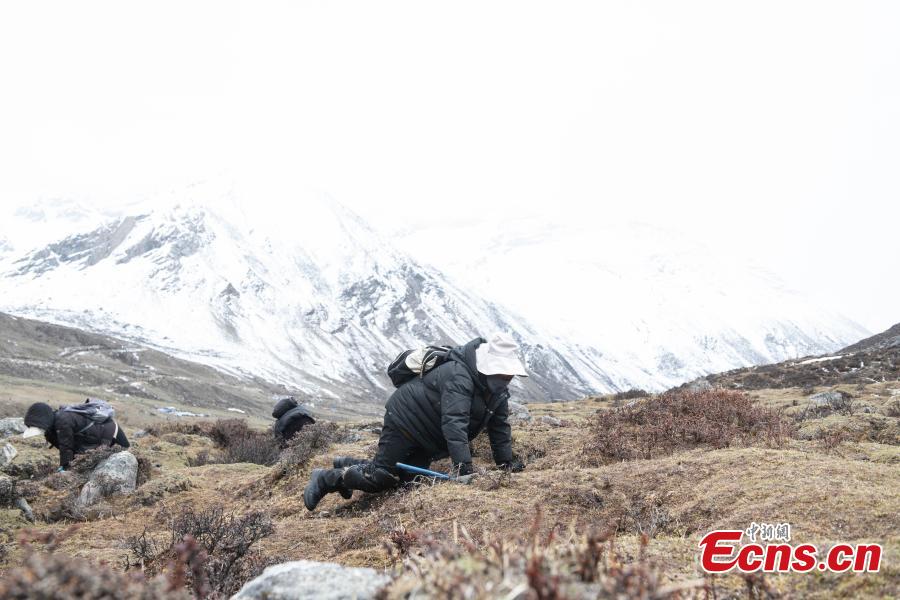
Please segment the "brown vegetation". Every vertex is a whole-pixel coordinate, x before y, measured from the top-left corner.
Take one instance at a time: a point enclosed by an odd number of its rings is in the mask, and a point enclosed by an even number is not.
[[[154,525],[145,527],[140,535],[131,537],[126,542],[129,552],[124,561],[125,570],[137,569],[145,575],[155,576],[180,556],[190,568],[181,572],[185,585],[191,588],[198,597],[217,596],[229,596],[237,591],[244,582],[259,574],[265,566],[279,562],[275,557],[264,557],[255,546],[259,540],[270,535],[274,530],[271,518],[263,512],[255,511],[239,516],[218,504],[200,511],[186,504],[173,509],[165,508],[157,514]],[[165,532],[161,535],[156,532],[161,529]]]
[[[202,539],[200,527],[171,525],[188,505],[196,516],[220,507],[219,516],[241,520],[261,511],[271,520],[272,533],[256,538],[246,555],[265,561],[308,559],[392,569],[399,576],[383,595],[395,599],[414,589],[424,596],[494,598],[516,591],[526,597],[595,597],[603,593],[635,596],[743,598],[782,593],[789,597],[890,597],[899,582],[900,520],[895,509],[900,500],[900,449],[887,434],[898,420],[885,414],[893,388],[885,383],[854,394],[858,407],[852,414],[807,415],[795,437],[789,436],[793,416],[809,403],[799,390],[768,390],[755,396],[704,394],[690,400],[684,396],[639,398],[631,407],[614,409],[612,397],[529,407],[533,415],[553,415],[566,424],[559,428],[536,422],[513,426],[514,452],[528,463],[525,472],[510,474],[495,470],[485,437],[475,440],[475,464],[481,474],[471,486],[422,480],[385,495],[356,494],[348,501],[332,493],[311,514],[303,508],[300,492],[312,468],[329,466],[332,455],[372,456],[378,438],[369,426],[350,429],[323,422],[303,429],[271,467],[249,463],[188,465],[197,452],[223,450],[211,442],[212,423],[164,428],[135,441],[135,450],[162,466],[133,496],[110,498],[104,513],[89,515],[61,549],[78,559],[122,564],[122,539],[145,537],[129,555],[129,578],[143,561],[145,578],[171,580],[170,561],[181,563],[180,588],[212,594],[217,577],[209,563],[228,557],[219,543],[211,553]],[[886,549],[881,573],[859,576],[835,574],[705,578],[696,565],[698,538],[713,528],[743,527],[760,518],[790,522],[799,541],[819,544],[880,542]],[[618,459],[590,451],[604,433],[597,426],[607,412],[618,430],[618,451],[637,458]],[[68,485],[57,480],[66,473],[22,485],[36,487],[35,510],[40,515]],[[232,589],[261,565],[252,558],[227,585]],[[702,420],[719,419],[732,425],[723,432],[710,432]],[[11,547],[7,570],[26,559],[21,548]],[[815,437],[818,431],[853,431],[849,436]],[[717,406],[715,398],[733,398],[732,406]],[[656,440],[646,459],[646,436]],[[184,518],[184,522],[209,522],[208,518]],[[537,504],[543,516],[533,520]],[[44,523],[42,530],[60,529]]]
[[[611,460],[647,459],[670,454],[676,451],[703,446],[723,448],[733,445],[757,442],[779,445],[793,433],[793,425],[778,412],[760,406],[744,393],[724,390],[711,390],[702,392],[673,392],[612,410],[599,412],[593,420],[591,433],[584,447],[584,461],[588,464],[597,464]]]

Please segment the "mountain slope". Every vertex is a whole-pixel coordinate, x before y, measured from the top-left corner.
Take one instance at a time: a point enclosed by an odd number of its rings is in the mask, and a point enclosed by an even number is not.
[[[900,381],[900,326],[896,325],[886,331],[847,347],[834,354],[809,357],[777,363],[732,370],[707,376],[707,381],[716,386],[741,389],[776,389],[799,387],[810,389],[815,386],[832,386],[844,384],[864,385]]]
[[[0,269],[8,292],[0,300],[7,311],[124,337],[182,357],[212,365],[238,377],[258,377],[333,404],[382,403],[391,389],[383,373],[385,365],[402,349],[428,342],[462,342],[497,329],[515,332],[534,376],[519,385],[518,394],[527,399],[573,398],[595,391],[616,389],[631,383],[613,370],[604,369],[602,356],[589,348],[578,348],[539,331],[510,311],[453,285],[436,270],[421,266],[397,250],[352,213],[321,195],[302,198],[302,219],[284,219],[274,197],[272,206],[262,209],[239,190],[200,185],[155,207],[135,207],[91,227],[27,252],[7,253]]]
[[[639,224],[580,223],[564,215],[559,221],[515,216],[498,227],[470,220],[399,232],[397,244],[473,289],[483,289],[512,310],[525,311],[536,326],[549,329],[578,344],[599,349],[607,359],[621,365],[636,365],[652,374],[651,390],[672,386],[708,373],[833,351],[868,334],[865,329],[843,317],[819,309],[813,301],[793,293],[775,277],[723,247],[708,247],[702,240],[688,239],[665,230]],[[433,240],[465,240],[448,253]]]
[[[900,322],[883,332],[862,340],[841,350],[840,353],[853,353],[857,352],[893,348],[900,348]]]
[[[290,390],[259,380],[242,380],[205,365],[178,359],[152,349],[118,339],[77,329],[0,313],[0,376],[18,385],[32,382],[48,390],[41,400],[59,403],[54,388],[77,390],[84,395],[98,395],[111,400],[143,406],[160,407],[175,404],[185,408],[216,409],[224,411],[231,407],[239,408],[266,420],[271,409],[273,395],[284,394]],[[10,399],[17,396],[17,392],[11,392]]]

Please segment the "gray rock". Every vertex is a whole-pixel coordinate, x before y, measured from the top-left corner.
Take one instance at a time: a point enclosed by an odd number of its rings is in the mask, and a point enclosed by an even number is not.
[[[7,418],[0,419],[0,437],[6,437],[23,433],[26,428],[23,418],[15,417]]]
[[[139,439],[147,436],[148,432],[143,429],[141,429],[136,431],[128,436],[132,439]]]
[[[24,517],[28,522],[33,523],[35,522],[33,512],[31,508],[26,499],[22,497],[17,497],[14,502],[14,506],[20,509]]]
[[[239,592],[233,596],[231,600],[282,600],[308,598],[324,600],[365,600],[374,598],[380,589],[390,582],[391,578],[387,575],[370,568],[356,568],[346,567],[336,564],[302,560],[267,567],[261,575],[245,584]]]
[[[816,394],[809,397],[809,408],[819,414],[826,414],[836,410],[843,410],[849,407],[850,399],[849,394],[839,391],[829,391]]]
[[[89,480],[83,487],[77,502],[79,506],[88,506],[93,504],[101,498],[116,494],[126,494],[135,491],[138,467],[137,459],[130,452],[122,451],[111,456],[99,464],[91,474]]]
[[[16,449],[12,444],[6,443],[0,451],[0,467],[3,467],[11,463],[14,458],[18,455],[18,451]]]
[[[700,392],[709,391],[713,389],[712,385],[705,377],[701,377],[690,382],[687,386],[687,390],[690,392]]]
[[[542,415],[539,420],[540,423],[556,427],[562,426],[561,420],[555,417],[548,415]]]
[[[511,400],[508,401],[509,413],[509,423],[528,422],[532,419],[530,413],[526,406],[520,403]]]

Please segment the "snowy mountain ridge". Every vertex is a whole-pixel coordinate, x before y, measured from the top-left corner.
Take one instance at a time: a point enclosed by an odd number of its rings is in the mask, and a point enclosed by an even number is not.
[[[517,391],[527,399],[569,398],[627,383],[603,372],[594,362],[600,354],[588,348],[566,347],[562,341],[537,332],[517,315],[457,287],[433,269],[420,266],[395,249],[354,214],[323,196],[303,198],[302,219],[276,218],[283,213],[248,208],[253,205],[235,197],[235,190],[204,187],[190,190],[186,198],[97,220],[89,219],[89,228],[39,247],[7,254],[2,258],[3,308],[9,312],[128,338],[245,377],[256,376],[332,402],[383,402],[390,389],[383,368],[402,349],[428,342],[462,342],[497,329],[515,332],[535,373]]]
[[[391,389],[383,368],[401,349],[431,342],[461,343],[498,329],[514,332],[522,346],[532,377],[517,384],[519,396],[534,400],[563,399],[636,387],[659,390],[712,371],[830,351],[862,338],[867,332],[849,321],[817,311],[764,277],[752,277],[738,267],[723,283],[721,269],[672,239],[656,245],[632,232],[620,237],[525,221],[512,222],[498,237],[489,231],[424,229],[388,241],[355,214],[327,196],[215,182],[106,212],[53,202],[16,213],[0,233],[1,310],[130,339],[244,377],[255,376],[330,402],[383,402]],[[715,298],[729,290],[750,296],[742,303]],[[440,252],[450,244],[455,252]]]
[[[505,306],[528,315],[536,327],[554,332],[570,342],[597,348],[616,357],[621,364],[638,364],[654,375],[654,383],[669,386],[711,372],[829,352],[841,347],[841,340],[865,337],[866,330],[848,319],[818,308],[815,303],[788,289],[780,280],[730,248],[710,245],[673,232],[638,223],[583,223],[574,218],[567,223],[554,223],[542,218],[522,217],[507,220],[502,227],[474,223],[418,229],[399,233],[398,246],[419,249],[419,258],[455,278],[464,287],[489,290],[490,295]],[[428,239],[466,239],[465,252],[429,254]]]

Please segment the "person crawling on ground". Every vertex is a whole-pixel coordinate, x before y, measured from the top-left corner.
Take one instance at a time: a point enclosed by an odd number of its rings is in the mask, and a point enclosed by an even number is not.
[[[509,385],[514,376],[528,377],[517,355],[518,346],[509,334],[497,333],[488,341],[480,337],[452,349],[443,363],[401,385],[388,399],[376,456],[372,461],[340,457],[334,459],[332,469],[314,469],[304,492],[304,505],[313,511],[326,494],[337,492],[349,500],[353,490],[375,493],[391,489],[413,476],[396,468],[397,462],[428,469],[432,462],[450,456],[456,474],[467,475],[473,472],[470,441],[486,428],[495,464],[516,473],[525,466],[513,457],[508,413]]]
[[[59,450],[59,472],[68,468],[75,455],[103,446],[119,445],[126,449],[131,446],[124,432],[113,418],[114,412],[107,402],[89,399],[85,403],[62,407],[55,411],[49,404],[38,402],[31,405],[27,410],[24,420],[27,429],[22,435],[27,438],[43,434],[48,443]]]
[[[307,409],[299,405],[294,396],[288,396],[280,399],[276,404],[271,415],[277,420],[273,425],[273,432],[278,440],[283,444],[290,440],[294,435],[307,425],[315,423],[315,420]]]

